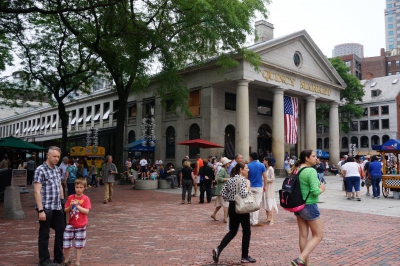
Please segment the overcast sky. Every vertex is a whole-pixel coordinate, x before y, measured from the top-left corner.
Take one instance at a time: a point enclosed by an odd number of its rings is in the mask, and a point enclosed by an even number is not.
[[[381,48],[385,48],[385,30],[384,11],[387,0],[272,0],[272,3],[267,7],[269,12],[269,18],[266,20],[274,25],[274,37],[283,36],[301,30],[305,29],[317,45],[327,57],[332,57],[332,51],[335,45],[345,43],[358,43],[364,46],[364,57],[378,56]]]

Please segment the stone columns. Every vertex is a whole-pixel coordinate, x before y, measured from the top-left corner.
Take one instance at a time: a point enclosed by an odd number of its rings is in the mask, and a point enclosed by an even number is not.
[[[273,97],[272,123],[273,127],[272,128],[272,153],[276,161],[275,165],[275,169],[283,169],[284,159],[284,148],[285,144],[284,135],[284,89],[279,87],[273,89],[274,96]]]
[[[249,90],[248,88],[249,80],[240,80],[237,82],[236,97],[236,110],[235,143],[235,152],[238,153],[243,154],[244,158],[248,158],[249,152],[249,118],[250,120],[249,113]]]
[[[329,152],[330,156],[329,160],[334,162],[338,162],[339,161],[340,153],[339,144],[340,146],[339,133],[339,125],[338,102],[332,102],[331,104],[330,102],[329,119]]]
[[[306,114],[305,120],[306,132],[305,149],[310,149],[314,151],[316,150],[316,137],[317,139],[316,132],[316,102],[317,96],[313,95],[311,95],[306,98],[305,116]]]

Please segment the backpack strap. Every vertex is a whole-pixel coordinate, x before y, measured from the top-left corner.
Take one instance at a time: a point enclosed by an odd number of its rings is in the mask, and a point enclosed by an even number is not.
[[[298,178],[299,180],[300,176],[301,171],[307,168],[312,168],[310,167],[303,167],[303,169],[302,167],[298,173],[297,172]],[[305,200],[304,201],[306,202],[310,194],[310,191],[309,191]]]

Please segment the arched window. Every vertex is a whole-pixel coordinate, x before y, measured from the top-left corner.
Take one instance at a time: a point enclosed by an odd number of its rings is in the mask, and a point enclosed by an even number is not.
[[[343,137],[342,140],[342,148],[348,148],[349,144],[348,143],[348,138],[347,137]]]
[[[175,129],[171,126],[169,126],[166,131],[166,153],[165,158],[171,159],[169,158],[175,158]]]
[[[317,149],[322,149],[322,140],[323,139],[319,138],[317,140]]]
[[[363,148],[368,148],[369,146],[369,140],[367,136],[362,136],[360,139],[362,149]]]
[[[371,138],[371,145],[380,145],[380,140],[379,136],[375,135],[374,134]]]
[[[200,127],[196,124],[192,124],[189,129],[189,140],[196,139],[200,138]],[[192,158],[196,158],[196,155],[200,153],[200,149],[197,147],[189,147],[189,157]]]
[[[389,140],[390,140],[390,137],[387,135],[383,135],[382,140],[382,144],[383,144]]]
[[[129,130],[128,137],[128,143],[130,143],[136,141],[136,136],[134,131],[132,129],[130,132]]]
[[[230,159],[234,158],[235,152],[235,127],[232,125],[228,125],[225,129],[225,151],[226,157],[230,158]]]
[[[359,146],[358,142],[358,138],[356,136],[352,136],[354,137],[351,137],[351,144],[355,144],[357,149]]]
[[[329,148],[329,138],[325,138],[324,141],[324,148]]]

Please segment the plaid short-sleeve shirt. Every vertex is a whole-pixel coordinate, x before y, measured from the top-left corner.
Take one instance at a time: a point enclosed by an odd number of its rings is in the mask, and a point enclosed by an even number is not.
[[[58,166],[56,166],[52,169],[45,162],[41,165],[35,170],[34,179],[34,183],[42,183],[41,193],[43,208],[50,210],[61,210],[60,191],[60,187],[61,175]]]

